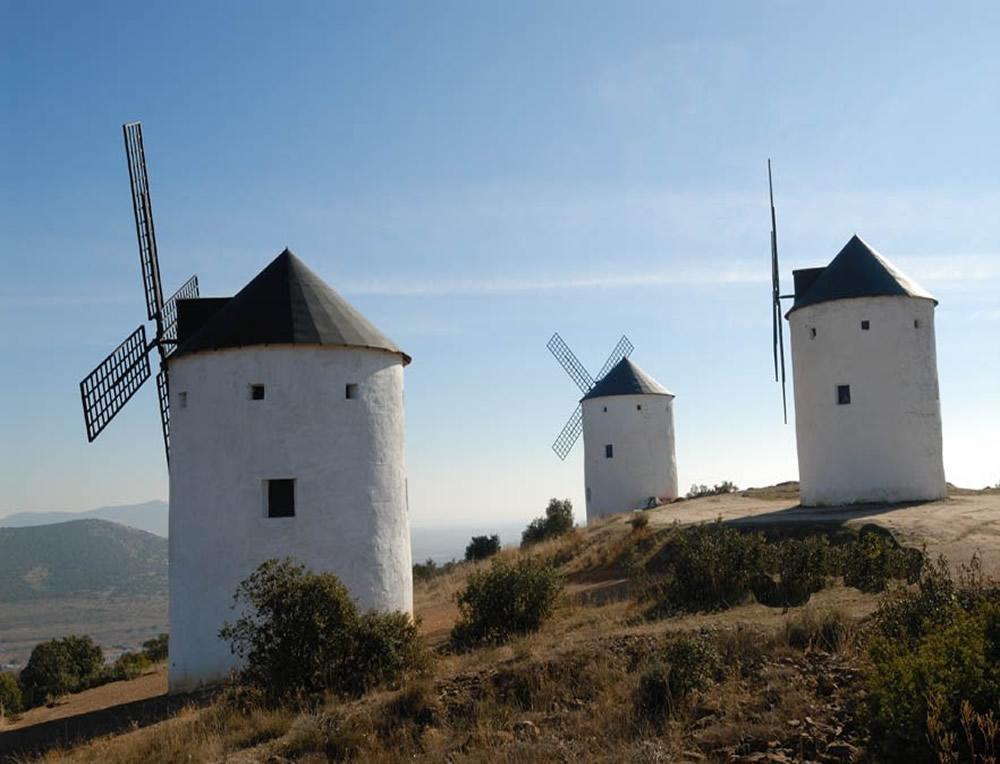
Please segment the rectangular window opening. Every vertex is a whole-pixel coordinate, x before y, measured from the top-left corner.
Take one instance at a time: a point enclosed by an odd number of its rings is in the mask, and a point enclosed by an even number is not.
[[[346,399],[357,399],[359,396],[359,388],[358,384],[354,383],[350,383],[346,385],[345,395]]]
[[[608,443],[605,447],[605,457],[609,459],[613,457],[613,445]]]
[[[862,320],[861,323],[861,330],[866,331],[870,330],[870,321],[868,320]]]
[[[920,324],[918,319],[914,319],[913,324],[914,328],[919,328]]]
[[[183,391],[178,393],[178,402],[180,408],[187,408],[187,392]]]
[[[810,330],[810,334],[811,338],[815,338],[817,335],[817,331],[815,327],[811,327]]]
[[[294,479],[272,479],[267,481],[267,517],[272,518],[293,517],[295,513],[294,498]]]
[[[642,406],[641,404],[637,404],[636,409],[638,410],[642,410]]]
[[[250,384],[250,400],[265,400],[265,386],[262,384]]]
[[[838,405],[849,405],[851,402],[851,392],[850,385],[837,385],[837,401]]]

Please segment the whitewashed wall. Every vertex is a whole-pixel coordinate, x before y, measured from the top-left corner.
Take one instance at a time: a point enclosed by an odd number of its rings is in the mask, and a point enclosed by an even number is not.
[[[869,502],[895,502],[943,498],[946,493],[936,355],[933,301],[921,298],[875,297],[832,301],[802,308],[790,314],[797,444],[802,504],[816,506]],[[850,384],[851,404],[837,405],[837,385]],[[861,329],[863,319],[871,322],[868,332]]]
[[[585,489],[588,522],[608,515],[644,507],[650,497],[673,498],[677,496],[677,480],[673,412],[673,395],[620,395],[583,400],[583,431],[585,455]],[[605,458],[605,447],[608,443],[613,446],[613,458]]]
[[[236,349],[182,356],[170,361],[171,431],[169,560],[170,598],[169,690],[176,693],[222,677],[235,665],[228,646],[216,636],[224,621],[233,619],[232,598],[237,585],[265,559],[290,556],[314,570],[336,572],[361,607],[412,612],[412,574],[404,456],[403,369],[399,355],[378,351],[300,345]],[[265,479],[295,478],[295,518],[267,518]],[[265,384],[265,400],[250,400],[250,384]],[[346,399],[348,383],[358,383],[359,399]]]

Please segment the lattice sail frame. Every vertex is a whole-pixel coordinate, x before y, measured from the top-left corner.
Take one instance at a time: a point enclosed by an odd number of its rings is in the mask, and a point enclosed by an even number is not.
[[[556,332],[546,345],[585,395],[590,392],[596,382],[583,365]],[[579,403],[552,446],[553,451],[564,461],[583,430],[582,413],[582,405]],[[620,339],[597,375],[596,380],[600,380],[619,362],[630,355],[635,348],[628,337],[623,335]]]
[[[159,334],[160,315],[163,305],[163,298],[149,186],[149,182],[145,158],[141,124],[137,122],[123,124],[123,130],[130,181],[130,185],[140,256],[143,284],[147,308],[147,319],[157,321]]]
[[[80,382],[80,389],[88,441],[93,441],[149,377],[150,373],[145,327],[141,325],[131,334],[89,374]]]
[[[159,345],[162,358],[168,356],[176,349],[177,336],[177,301],[183,299],[193,299],[199,297],[199,288],[197,274],[188,279],[164,304],[162,310],[162,327]]]

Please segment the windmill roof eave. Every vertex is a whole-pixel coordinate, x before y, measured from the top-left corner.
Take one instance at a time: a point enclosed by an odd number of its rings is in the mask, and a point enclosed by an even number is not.
[[[255,346],[310,345],[377,350],[399,355],[405,366],[413,360],[291,252],[286,248],[237,294],[212,313],[187,336],[179,336],[179,345],[171,357],[223,349]]]
[[[622,358],[580,401],[604,397],[631,395],[652,395],[667,396],[672,398],[676,396],[627,358]]]
[[[802,293],[796,293],[793,305],[785,314],[786,319],[798,309],[830,301],[870,297],[889,296],[909,297],[932,300],[936,306],[939,302],[926,290],[910,278],[855,234],[828,265],[815,277],[807,280],[807,285]]]

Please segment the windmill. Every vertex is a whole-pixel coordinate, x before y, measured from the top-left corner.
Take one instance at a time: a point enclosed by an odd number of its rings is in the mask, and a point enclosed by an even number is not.
[[[577,385],[583,394],[587,395],[602,378],[620,361],[630,355],[634,347],[626,335],[621,337],[596,377],[591,376],[585,367],[570,349],[558,333],[554,333],[548,342],[547,347],[569,376]],[[551,447],[561,460],[565,459],[583,430],[582,415],[582,405],[578,405]]]
[[[772,336],[775,382],[780,382],[781,386],[784,422],[787,425],[787,405],[784,342],[782,318],[781,299],[791,298],[795,295],[780,295],[780,276],[778,260],[776,225],[776,217],[773,193],[773,185],[770,159],[768,159],[768,172],[770,207],[771,223],[771,260],[772,282]]]
[[[199,293],[197,276],[192,276],[165,302],[163,297],[141,124],[134,122],[123,125],[123,132],[147,313],[147,319],[155,323],[155,334],[151,341],[147,339],[145,324],[141,324],[79,384],[88,441],[93,442],[151,375],[149,356],[155,348],[159,352],[160,368],[156,380],[165,451],[169,462],[169,430],[170,416],[166,360],[177,344],[177,303],[179,299],[197,298]]]

